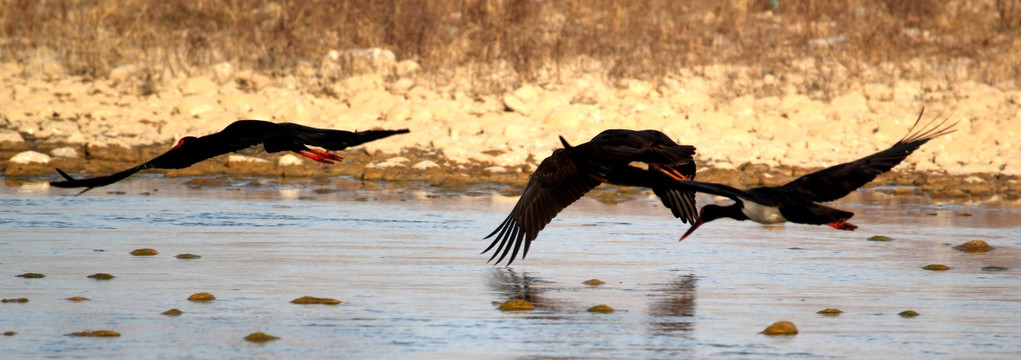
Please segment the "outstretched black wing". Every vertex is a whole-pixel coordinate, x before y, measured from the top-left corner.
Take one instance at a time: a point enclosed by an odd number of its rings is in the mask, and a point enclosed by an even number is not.
[[[311,145],[320,147],[330,150],[340,150],[398,134],[410,133],[408,129],[390,130],[381,130],[351,131],[315,128],[297,124],[289,123],[280,124],[288,134],[292,134],[293,141],[297,141],[301,145]],[[270,146],[267,146],[267,151],[273,151]],[[293,150],[288,148],[283,150]]]
[[[272,134],[270,131],[276,128],[277,124],[261,121],[246,120],[233,123],[220,132],[200,137],[186,137],[179,141],[177,145],[163,154],[152,159],[142,164],[111,175],[84,179],[75,179],[59,169],[56,169],[65,180],[50,183],[51,187],[72,188],[82,187],[86,188],[80,194],[93,188],[108,185],[121,180],[141,170],[156,168],[171,169],[185,168],[206,159],[231,152],[241,150],[261,143]]]
[[[204,160],[220,155],[245,149],[262,144],[267,152],[291,151],[300,152],[308,150],[307,144],[331,150],[338,150],[393,135],[410,132],[406,129],[396,130],[373,130],[357,132],[316,128],[290,123],[276,123],[258,120],[239,120],[232,123],[219,132],[200,137],[186,137],[180,140],[177,145],[165,153],[138,166],[111,175],[87,179],[75,179],[58,169],[57,170],[65,180],[61,181],[51,182],[51,186],[66,188],[82,187],[86,188],[82,193],[92,188],[111,184],[127,177],[141,170],[158,168],[165,169],[178,169],[185,168]]]
[[[522,257],[526,256],[531,242],[544,227],[561,211],[601,183],[599,180],[582,170],[569,153],[570,150],[558,149],[549,157],[542,161],[530,179],[524,191],[508,217],[490,234],[484,238],[496,236],[492,243],[481,253],[485,253],[497,246],[490,261],[500,255],[496,262],[497,265],[510,253],[507,266],[513,262],[520,248],[524,245]]]
[[[843,197],[871,181],[879,175],[888,171],[901,162],[914,151],[933,138],[953,132],[953,128],[956,123],[948,123],[949,117],[940,121],[933,120],[919,127],[919,123],[924,112],[924,107],[918,118],[905,137],[889,148],[854,161],[833,166],[801,177],[783,185],[779,189],[807,200],[815,202],[823,202],[832,201]]]

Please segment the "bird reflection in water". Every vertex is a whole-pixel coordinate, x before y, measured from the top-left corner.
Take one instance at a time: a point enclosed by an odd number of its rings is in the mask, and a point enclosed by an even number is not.
[[[650,331],[653,335],[662,336],[678,336],[690,339],[694,324],[697,277],[691,274],[674,277],[670,282],[661,285],[648,295],[652,298],[648,309],[650,317],[649,324]]]
[[[494,268],[490,273],[489,284],[493,291],[498,294],[499,301],[506,301],[514,299],[521,299],[529,301],[538,309],[555,311],[563,307],[563,302],[550,299],[543,294],[551,290],[558,290],[555,283],[530,275],[526,272],[518,273],[508,268]]]

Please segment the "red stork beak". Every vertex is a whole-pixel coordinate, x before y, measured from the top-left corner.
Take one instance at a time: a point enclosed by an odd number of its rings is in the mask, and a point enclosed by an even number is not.
[[[690,227],[682,236],[679,240],[679,242],[684,240],[684,239],[690,235],[699,227],[704,223],[701,217],[701,215],[697,220],[697,222]]]

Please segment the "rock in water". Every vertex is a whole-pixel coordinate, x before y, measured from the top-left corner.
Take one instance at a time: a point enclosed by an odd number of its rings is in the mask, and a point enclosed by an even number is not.
[[[778,321],[769,326],[760,333],[767,335],[794,335],[798,334],[798,330],[794,324],[788,321]]]

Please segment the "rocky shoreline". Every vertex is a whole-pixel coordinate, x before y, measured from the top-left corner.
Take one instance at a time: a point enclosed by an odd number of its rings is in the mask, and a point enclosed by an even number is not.
[[[971,82],[952,84],[899,79],[892,85],[871,83],[826,101],[799,94],[802,83],[791,75],[785,96],[719,95],[738,74],[749,74],[749,69],[730,67],[668,77],[657,83],[637,80],[611,81],[583,71],[560,83],[522,85],[500,95],[476,95],[430,80],[410,61],[390,61],[365,67],[372,70],[328,82],[307,80],[330,72],[328,59],[308,76],[292,75],[274,78],[232,69],[225,63],[204,74],[174,77],[144,95],[139,93],[141,69],[120,67],[109,78],[91,81],[58,72],[54,75],[8,62],[0,66],[0,168],[8,182],[56,180],[55,166],[71,173],[105,174],[131,166],[161,153],[182,136],[214,133],[236,119],[259,119],[341,129],[410,128],[411,132],[344,151],[345,163],[331,166],[302,161],[292,155],[224,156],[187,169],[163,172],[170,176],[225,174],[234,176],[293,177],[348,176],[367,180],[420,181],[436,186],[457,186],[490,182],[523,185],[538,163],[559,145],[558,135],[580,144],[606,128],[658,129],[682,143],[697,146],[698,179],[740,186],[776,185],[813,170],[862,157],[890,145],[904,135],[924,105],[926,117],[952,117],[959,131],[929,142],[894,170],[870,184],[911,186],[889,192],[921,192],[939,198],[978,200],[1021,199],[1021,89],[1002,89]],[[768,77],[751,77],[746,81],[779,81]]]

